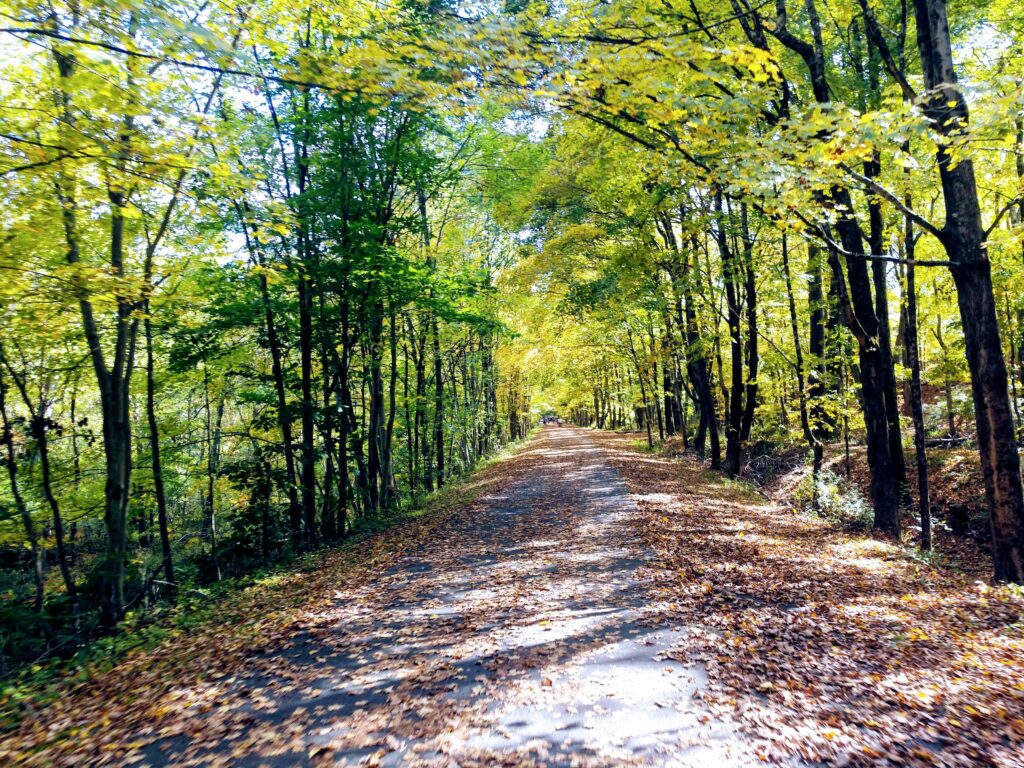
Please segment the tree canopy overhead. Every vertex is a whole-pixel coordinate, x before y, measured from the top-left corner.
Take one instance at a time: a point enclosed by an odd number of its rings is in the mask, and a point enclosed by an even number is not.
[[[871,526],[924,549],[932,547],[932,528],[984,531],[995,579],[1024,583],[1024,506],[1018,452],[1024,370],[1024,11],[1011,2],[769,0],[457,3],[438,1],[298,3],[287,0],[192,4],[119,0],[4,2],[0,11],[0,409],[5,477],[0,490],[5,625],[33,627],[8,633],[4,665],[113,627],[177,594],[349,536],[410,509],[548,415],[599,428],[640,430],[649,442],[686,449],[733,477],[764,458],[794,453],[809,464],[808,506],[821,510],[825,498],[861,458]],[[929,454],[968,447],[981,500],[967,516],[929,495]]]

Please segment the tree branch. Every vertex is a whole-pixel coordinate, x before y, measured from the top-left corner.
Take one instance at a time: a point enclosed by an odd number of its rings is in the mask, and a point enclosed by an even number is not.
[[[13,35],[32,35],[43,36],[74,44],[95,47],[132,57],[159,62],[171,63],[181,67],[221,75],[231,75],[254,79],[267,80],[283,85],[313,88],[336,93],[359,93],[356,89],[344,88],[292,77],[261,74],[242,69],[213,65],[207,65],[129,48],[109,42],[69,36],[55,31],[41,28],[0,28],[0,33],[7,33]]]
[[[990,225],[984,232],[984,236],[986,240],[995,229],[1006,214],[1016,206],[1020,205],[1024,200],[1024,196],[1019,196],[1009,200],[998,212],[995,218]]]
[[[928,232],[941,241],[945,238],[943,232],[929,221],[904,204],[896,195],[871,178],[859,173],[845,163],[840,163],[839,167],[846,173],[871,191],[887,200],[908,217],[922,229]]]
[[[881,55],[887,71],[894,81],[898,84],[905,99],[912,102],[917,98],[917,93],[909,83],[895,61],[872,10],[868,4],[868,0],[859,0],[865,22],[865,29],[872,43]]]

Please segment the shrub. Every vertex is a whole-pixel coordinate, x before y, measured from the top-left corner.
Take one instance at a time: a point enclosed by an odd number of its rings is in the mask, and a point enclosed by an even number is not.
[[[685,453],[684,442],[681,436],[675,435],[666,438],[662,445],[662,453],[668,456],[680,456]]]
[[[855,485],[843,476],[824,470],[819,473],[816,484],[813,474],[808,474],[794,490],[794,501],[802,508],[830,521],[839,523],[848,529],[861,530],[870,528],[873,524],[873,512],[870,504]]]

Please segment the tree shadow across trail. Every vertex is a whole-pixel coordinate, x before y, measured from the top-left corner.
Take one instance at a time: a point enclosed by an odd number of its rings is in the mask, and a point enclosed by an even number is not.
[[[649,559],[634,539],[637,510],[621,478],[582,430],[549,427],[522,452],[498,468],[503,481],[479,502],[453,515],[376,580],[349,590],[340,582],[332,603],[299,616],[286,639],[252,655],[221,682],[216,695],[168,728],[139,733],[141,759],[151,764],[229,765],[534,765],[557,766],[667,765],[738,766],[754,763],[753,751],[733,726],[711,715],[700,699],[707,682],[702,664],[669,658],[685,634],[702,630],[692,626],[668,627],[648,618],[651,596],[637,576]]]
[[[224,603],[225,617],[134,655],[54,699],[0,741],[0,763],[46,766],[112,765],[665,766],[827,765],[832,766],[982,766],[1021,768],[1024,751],[1024,611],[1019,591],[976,584],[955,572],[923,563],[890,542],[852,533],[770,502],[751,488],[706,471],[696,461],[674,460],[637,450],[634,437],[551,427],[510,460],[490,467],[472,480],[482,495],[456,510],[432,514],[350,548],[321,553],[314,569],[290,573]]]

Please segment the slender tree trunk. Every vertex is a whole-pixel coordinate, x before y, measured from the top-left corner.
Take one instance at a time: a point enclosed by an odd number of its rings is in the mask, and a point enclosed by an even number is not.
[[[369,494],[368,503],[370,512],[375,515],[381,508],[381,486],[383,423],[383,388],[381,367],[382,307],[375,302],[370,310],[371,316],[366,323],[368,336],[366,352],[367,360],[366,376],[369,395],[367,454],[368,481],[367,486]]]
[[[294,445],[292,431],[292,418],[288,402],[284,378],[281,343],[277,333],[273,309],[270,298],[268,281],[265,272],[261,270],[259,278],[268,348],[271,354],[271,366],[277,402],[277,415],[282,437],[282,446],[285,465],[285,488],[289,503],[289,523],[293,542],[301,536],[302,520],[302,509],[299,502],[294,455]]]
[[[664,415],[662,411],[662,397],[658,391],[659,380],[658,369],[658,365],[655,360],[652,364],[651,384],[652,406],[654,410],[654,414],[658,427],[659,441],[664,441],[665,433]]]
[[[57,499],[54,493],[46,421],[43,411],[43,403],[40,403],[39,412],[31,419],[39,453],[41,481],[44,497],[51,511],[54,529],[58,565],[75,620],[77,625],[79,609],[79,599],[74,576],[70,568],[62,517]]]
[[[759,359],[756,279],[753,260],[754,241],[750,231],[748,216],[748,207],[744,202],[741,206],[741,233],[743,248],[743,256],[740,270],[743,276],[743,282],[745,302],[746,336],[745,342],[747,370],[744,391],[745,399],[740,428],[740,436],[741,446],[749,440],[757,404],[759,387],[758,382]]]
[[[297,129],[296,146],[299,194],[298,212],[301,273],[298,278],[299,332],[300,357],[302,446],[301,463],[302,536],[299,545],[309,549],[316,545],[316,465],[312,358],[313,350],[312,303],[312,281],[310,273],[312,266],[308,227],[305,217],[305,205],[302,198],[305,192],[308,169],[305,122],[308,118],[308,91],[305,95],[301,129]]]
[[[808,289],[809,323],[808,350],[811,359],[808,374],[808,414],[813,441],[813,469],[815,477],[819,474],[823,460],[825,435],[833,435],[835,431],[834,420],[823,406],[823,399],[827,390],[824,380],[826,373],[825,360],[826,327],[825,314],[826,304],[823,289],[823,265],[820,250],[812,244],[808,249]]]
[[[489,453],[497,448],[496,439],[497,397],[496,374],[494,368],[494,351],[492,337],[488,336],[484,341],[485,345],[482,369],[485,391],[485,439],[486,449]]]
[[[43,606],[45,585],[44,554],[38,538],[35,525],[20,490],[17,458],[14,447],[12,427],[6,400],[7,387],[2,369],[0,369],[0,418],[2,418],[2,439],[6,453],[5,460],[11,493],[25,532],[31,555],[34,584],[34,595],[33,608],[36,613],[41,613]]]
[[[958,431],[956,426],[951,373],[952,364],[950,359],[949,350],[943,334],[941,317],[936,317],[936,326],[933,333],[942,352],[943,365],[944,385],[947,425],[947,434],[953,440],[958,437]]]
[[[217,552],[216,493],[216,480],[219,470],[219,454],[225,399],[223,391],[217,397],[216,417],[213,413],[213,402],[211,397],[208,361],[204,360],[204,383],[206,406],[207,448],[206,454],[207,472],[207,488],[203,505],[203,521],[202,532],[204,537],[210,540],[210,555],[216,579],[221,580],[221,574]]]
[[[154,360],[152,324],[149,314],[149,302],[147,301],[144,310],[144,329],[147,353],[146,408],[151,450],[151,464],[154,486],[154,493],[157,509],[158,524],[162,558],[161,563],[165,581],[173,589],[176,585],[174,575],[169,529],[167,501],[163,475],[158,424],[156,416]]]
[[[444,404],[443,364],[440,347],[439,325],[437,316],[432,314],[429,321],[433,360],[434,384],[434,412],[433,433],[436,462],[435,470],[436,486],[439,490],[443,486],[445,475]],[[425,191],[422,187],[417,190],[417,199],[420,217],[424,247],[427,253],[427,267],[432,270],[436,269],[436,263],[431,254],[431,237],[427,207],[427,197]]]
[[[906,319],[904,348],[911,374],[910,385],[910,406],[914,429],[915,453],[918,483],[918,502],[921,531],[920,547],[924,550],[931,550],[932,540],[928,469],[925,445],[925,429],[923,411],[918,335],[918,320],[914,263],[915,241],[912,222],[907,216],[905,223],[905,254],[907,259],[905,292]]]
[[[1010,386],[1010,395],[1013,412],[1015,434],[1020,434],[1021,418],[1019,407],[1019,396],[1017,384],[1018,376],[1014,375],[1014,371],[1019,370],[1020,364],[1016,354],[1019,348],[1019,337],[1020,333],[1019,322],[1015,322],[1015,317],[1011,307],[1009,292],[1004,294],[1005,310],[1004,315],[1008,338],[1008,347],[1010,355],[1008,374]],[[1019,321],[1019,313],[1016,319]]]
[[[805,366],[794,294],[789,258],[788,239],[783,232],[781,244],[782,263],[787,294],[787,303],[789,312],[790,328],[793,341],[795,356],[795,370],[801,429],[811,451],[815,453],[820,449],[815,435],[811,428],[807,404],[808,396],[805,375]],[[815,468],[814,474],[816,480],[817,472]]]
[[[895,478],[902,502],[908,506],[910,501],[902,443],[896,380],[891,339],[887,283],[886,262],[875,258],[871,264],[876,316],[878,323],[878,345],[885,377],[883,392],[885,400],[884,405],[888,423],[889,451],[892,461]],[[869,247],[872,254],[881,255],[885,252],[885,233],[881,202],[872,196],[869,200]],[[881,173],[880,162],[877,155],[865,165],[865,176],[875,180]]]
[[[323,426],[321,430],[325,460],[322,500],[320,512],[320,534],[323,540],[330,542],[337,539],[336,515],[334,505],[335,471],[335,446],[334,428],[335,416],[331,409],[334,387],[330,376],[326,375],[329,369],[326,355],[321,353],[321,367],[323,374],[323,405],[324,413]]]
[[[879,325],[871,297],[871,288],[864,259],[846,258],[849,275],[845,275],[837,254],[830,249],[830,260],[847,324],[858,343],[859,377],[861,388],[861,403],[864,416],[867,454],[870,472],[875,527],[898,536],[900,528],[900,488],[898,480],[898,467],[892,456],[892,441],[889,434],[890,424],[886,407],[886,392],[890,379],[891,358],[886,356],[879,343]],[[844,248],[849,253],[863,253],[863,243],[856,222],[846,218],[838,223]],[[851,203],[849,193],[838,189],[835,194],[838,203],[849,211]]]
[[[342,408],[346,416],[350,452],[355,463],[356,478],[355,483],[356,493],[352,503],[358,512],[361,505],[366,506],[368,499],[368,473],[363,445],[363,432],[360,421],[355,412],[350,371],[353,344],[349,328],[350,322],[348,302],[342,301],[343,335],[340,388],[343,402]],[[343,473],[347,475],[347,461]]]
[[[432,468],[434,463],[431,451],[430,431],[428,427],[427,402],[426,350],[427,332],[427,324],[425,320],[420,331],[413,337],[414,345],[417,349],[415,362],[416,372],[416,435],[419,445],[419,455],[421,459],[423,484],[428,493],[434,491],[434,474]]]
[[[631,331],[627,330],[630,349],[638,375],[638,383],[640,388],[644,415],[642,427],[646,429],[647,440],[649,447],[653,446],[653,439],[647,393],[640,361],[635,348]]]
[[[72,451],[72,481],[75,494],[80,490],[82,478],[81,455],[78,439],[78,430],[79,424],[76,413],[76,409],[78,390],[78,377],[76,373],[73,381],[70,405],[70,418],[72,427],[70,432]],[[69,528],[70,559],[73,566],[77,561],[77,549],[76,545],[77,531],[77,522],[72,521]]]
[[[350,409],[348,372],[349,362],[349,309],[347,300],[343,300],[341,304],[342,348],[340,359],[337,358],[337,350],[333,352],[336,361],[335,400],[339,415],[338,476],[338,510],[337,534],[341,539],[346,535],[348,527],[349,495],[350,482],[348,461],[349,443],[354,422],[354,417]]]
[[[693,279],[690,259],[691,251],[696,262],[697,242],[695,237],[691,239],[691,250],[681,249],[680,274],[674,281],[676,285],[676,305],[677,321],[685,331],[687,371],[696,396],[696,402],[699,412],[698,430],[694,440],[694,448],[699,457],[704,458],[706,440],[710,439],[711,467],[717,469],[720,465],[720,447],[710,365],[704,344],[699,332],[693,294]],[[685,219],[685,212],[680,213]]]
[[[398,371],[397,358],[397,337],[395,313],[393,308],[390,313],[389,338],[390,362],[388,393],[388,405],[386,423],[383,431],[382,462],[383,504],[385,509],[390,509],[398,502],[398,491],[394,476],[393,455],[392,445],[396,412],[396,395]]]
[[[439,490],[443,486],[445,477],[444,420],[444,388],[442,362],[439,335],[439,326],[437,318],[433,317],[431,321],[431,336],[434,370],[434,441],[436,456],[436,486]]]
[[[716,223],[715,234],[721,259],[726,301],[726,315],[730,346],[730,386],[726,430],[726,454],[724,470],[732,478],[740,472],[742,444],[741,434],[744,406],[744,362],[739,289],[740,283],[740,266],[731,246],[725,227],[727,213],[723,209],[722,193],[715,192]]]
[[[316,541],[316,482],[315,475],[316,459],[314,439],[314,407],[312,387],[312,321],[310,307],[310,284],[307,277],[300,277],[299,283],[300,329],[300,355],[302,414],[301,492],[303,519],[302,524],[303,528],[302,545],[308,548],[314,546]]]
[[[404,425],[406,437],[407,465],[408,477],[407,483],[410,498],[416,497],[418,474],[417,469],[417,450],[412,413],[410,407],[411,396],[410,387],[409,364],[410,352],[408,339],[403,339],[403,405]]]

